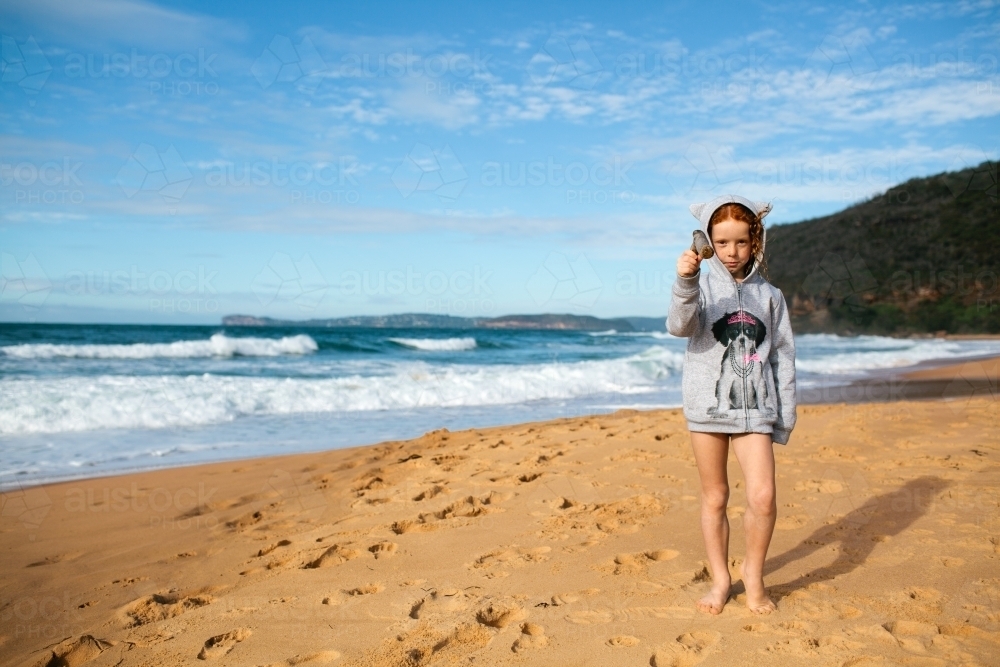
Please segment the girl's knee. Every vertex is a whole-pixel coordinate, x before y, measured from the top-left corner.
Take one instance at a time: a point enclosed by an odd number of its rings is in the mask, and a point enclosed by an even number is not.
[[[702,490],[702,504],[706,509],[714,511],[724,511],[728,504],[729,494],[729,490],[728,486],[721,486]]]
[[[772,514],[776,512],[776,496],[774,488],[770,487],[756,490],[748,494],[748,503],[756,515],[760,516],[764,516]]]

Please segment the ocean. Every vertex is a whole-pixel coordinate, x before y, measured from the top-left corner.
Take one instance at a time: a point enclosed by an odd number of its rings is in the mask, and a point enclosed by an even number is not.
[[[0,333],[0,490],[48,482],[207,462],[322,450],[414,437],[441,427],[453,430],[608,412],[623,408],[647,409],[680,406],[684,340],[662,332],[612,332],[413,329],[104,325],[1,324]],[[1000,353],[1000,340],[899,339],[874,336],[846,337],[822,334],[796,336],[799,390],[840,385],[885,369],[909,366],[926,360],[946,360]]]

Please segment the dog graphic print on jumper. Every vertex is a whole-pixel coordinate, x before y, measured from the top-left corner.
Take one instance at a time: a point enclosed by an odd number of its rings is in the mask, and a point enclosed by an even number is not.
[[[716,418],[732,417],[731,410],[762,410],[766,416],[773,417],[773,410],[767,404],[767,384],[764,380],[763,371],[764,367],[757,350],[766,337],[767,331],[765,324],[757,317],[745,311],[725,313],[712,325],[712,332],[716,340],[726,348],[722,358],[720,374],[716,389],[717,405],[709,409],[708,413]]]
[[[671,335],[688,338],[683,370],[683,409],[689,430],[698,432],[770,434],[774,443],[787,444],[796,419],[795,350],[789,315],[783,294],[760,274],[758,268],[763,260],[767,232],[764,228],[760,251],[748,262],[744,279],[737,282],[717,255],[702,261],[696,275],[676,276],[666,326]],[[710,239],[708,224],[715,210],[727,203],[740,203],[762,218],[770,211],[770,204],[753,201],[737,195],[724,195],[705,203],[693,204],[690,209]]]

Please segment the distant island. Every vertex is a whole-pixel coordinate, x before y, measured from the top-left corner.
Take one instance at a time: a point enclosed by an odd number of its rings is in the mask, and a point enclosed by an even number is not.
[[[357,316],[299,321],[284,320],[246,315],[229,315],[222,318],[223,326],[268,327],[304,327],[327,328],[361,327],[372,328],[429,328],[452,329],[498,329],[603,331],[614,330],[620,332],[651,331],[665,331],[665,318],[633,317],[606,319],[586,315],[558,314],[510,315],[490,318],[472,318],[422,313],[406,313],[382,316]]]

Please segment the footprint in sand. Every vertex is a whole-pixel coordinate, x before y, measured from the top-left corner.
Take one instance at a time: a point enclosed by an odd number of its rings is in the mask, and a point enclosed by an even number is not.
[[[74,560],[82,556],[84,552],[78,551],[79,552],[74,552],[52,555],[40,561],[33,562],[26,566],[30,568],[51,565]]]
[[[261,557],[269,554],[273,552],[278,548],[291,545],[291,541],[286,539],[285,539],[261,549],[257,552],[257,557]]]
[[[488,645],[497,633],[488,626],[473,621],[460,623],[445,632],[424,626],[418,628],[411,632],[400,633],[392,643],[370,652],[360,664],[377,665],[423,665],[438,661],[454,664],[464,659],[473,652]]]
[[[345,590],[344,593],[350,596],[361,596],[375,594],[380,592],[383,590],[383,586],[379,583],[372,583]]]
[[[487,605],[479,609],[476,614],[476,620],[481,624],[489,627],[498,628],[503,628],[512,623],[522,620],[527,616],[527,612],[518,604],[512,600],[508,599],[500,599],[491,602]]]
[[[196,517],[211,514],[220,511],[232,510],[253,504],[261,505],[267,498],[267,494],[256,492],[255,493],[247,494],[234,499],[233,498],[198,505],[183,514],[179,515],[179,519]]]
[[[431,457],[431,461],[436,465],[440,466],[443,471],[450,472],[454,470],[457,465],[469,458],[468,456],[459,454],[442,454]]]
[[[225,527],[238,531],[242,531],[252,527],[256,526],[270,517],[279,504],[272,503],[262,509],[247,513],[225,523]]]
[[[330,663],[340,658],[340,653],[332,650],[328,650],[304,655],[297,655],[281,661],[270,663],[265,667],[291,667],[316,662]]]
[[[235,648],[237,644],[245,640],[251,636],[251,631],[246,628],[238,628],[238,629],[219,635],[209,638],[204,645],[197,657],[201,660],[211,660],[219,658],[229,653]]]
[[[125,627],[136,627],[178,616],[189,610],[210,604],[214,601],[214,597],[209,593],[215,589],[208,588],[202,590],[183,593],[172,591],[164,593],[158,593],[140,598],[125,607],[124,612]]]
[[[420,513],[415,520],[408,519],[398,520],[390,526],[394,533],[399,534],[437,529],[435,523],[461,517],[479,517],[494,511],[495,505],[509,498],[510,496],[492,491],[480,497],[469,496],[454,502],[437,511]]]
[[[305,569],[315,569],[328,567],[340,564],[358,557],[362,554],[359,550],[349,548],[343,545],[335,544],[326,550],[321,556],[305,565]]]
[[[395,554],[398,549],[398,544],[388,541],[384,541],[375,544],[369,547],[368,551],[372,553],[376,559],[385,558],[389,557]]]
[[[545,648],[548,644],[548,639],[542,626],[530,622],[522,623],[521,630],[521,634],[511,647],[514,652],[520,652],[532,649]]]
[[[637,532],[651,519],[662,514],[667,509],[666,504],[660,497],[652,494],[642,494],[610,502],[583,505],[569,508],[565,516],[558,516],[548,520],[550,526],[557,527],[566,523],[573,530],[590,530],[594,528],[605,534],[624,534]]]
[[[775,628],[787,634],[796,635],[803,635],[811,633],[815,631],[815,626],[810,623],[799,621],[787,621],[776,624]]]
[[[846,620],[856,618],[863,615],[862,611],[851,605],[844,603],[835,603],[831,606],[837,611],[839,619]]]
[[[390,527],[393,532],[398,535],[408,533],[433,531],[437,529],[438,525],[422,523],[417,521],[403,519],[392,523]]]
[[[510,574],[509,569],[521,567],[533,563],[545,562],[548,558],[547,554],[551,551],[551,547],[545,546],[531,549],[513,546],[509,548],[496,549],[480,556],[469,566],[471,569],[484,571],[485,575],[490,578],[497,577],[504,577]]]
[[[412,605],[409,614],[410,618],[421,620],[442,616],[449,616],[468,608],[471,603],[478,599],[460,589],[452,588],[432,589],[430,593]]]
[[[628,554],[620,554],[616,555],[613,562],[613,566],[606,568],[612,570],[615,575],[628,574],[638,574],[644,572],[647,568],[648,564],[652,562],[661,562],[671,560],[679,555],[679,551],[668,549],[660,549]]]
[[[368,492],[383,489],[391,486],[391,482],[387,482],[383,477],[384,473],[380,470],[374,470],[358,479],[356,484],[352,489],[358,497],[363,497]]]
[[[701,662],[711,654],[721,638],[721,634],[713,631],[694,631],[678,636],[676,640],[657,649],[652,658],[653,667],[691,667]]]
[[[575,603],[580,600],[580,596],[573,593],[565,593],[552,595],[550,603],[553,606],[563,606]],[[585,591],[581,591],[581,594],[589,596],[595,595],[599,593],[599,589],[586,589]]]
[[[772,625],[765,623],[754,623],[743,626],[742,629],[744,632],[748,632],[756,634],[765,634],[772,631]]]
[[[901,648],[912,653],[925,653],[928,645],[939,633],[939,629],[937,625],[915,621],[905,620],[895,620],[882,625],[893,637]]]
[[[76,667],[96,658],[106,650],[114,646],[118,642],[113,642],[96,638],[91,635],[84,635],[74,640],[66,640],[47,652],[49,656],[47,660],[43,658],[35,663],[41,665],[64,665]]]
[[[423,491],[416,496],[412,498],[413,501],[420,502],[431,499],[443,493],[448,493],[449,489],[441,484],[436,484],[431,487]]]
[[[629,635],[621,635],[609,638],[606,643],[609,646],[618,648],[623,647],[630,647],[638,645],[641,641],[637,638]]]

